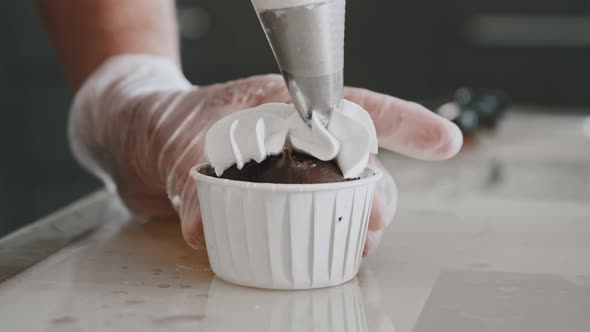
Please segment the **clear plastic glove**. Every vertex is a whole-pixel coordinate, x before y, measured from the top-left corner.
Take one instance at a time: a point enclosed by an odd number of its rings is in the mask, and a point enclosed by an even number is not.
[[[206,162],[203,151],[207,129],[218,120],[232,112],[271,102],[289,102],[290,98],[280,75],[257,76],[231,82],[201,87],[192,86],[184,77],[178,67],[167,59],[141,55],[126,55],[110,59],[89,78],[77,94],[71,111],[69,129],[71,146],[80,163],[104,181],[108,189],[117,192],[130,210],[143,219],[169,217],[176,214],[180,217],[183,237],[193,248],[205,248],[199,205],[194,181],[189,176],[190,167]],[[450,158],[458,152],[462,144],[462,134],[455,125],[416,104],[362,89],[346,88],[344,97],[362,106],[369,112],[375,123],[381,148],[426,160],[436,160]],[[364,254],[373,250],[381,240],[382,231],[394,216],[397,205],[397,190],[393,179],[375,157],[370,165],[383,169],[385,176],[376,189],[373,209]]]

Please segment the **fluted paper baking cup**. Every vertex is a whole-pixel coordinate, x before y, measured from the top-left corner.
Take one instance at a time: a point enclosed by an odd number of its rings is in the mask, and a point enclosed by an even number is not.
[[[339,285],[354,278],[359,268],[368,226],[376,182],[381,178],[382,173],[367,168],[360,179],[346,182],[323,184],[285,184],[255,183],[222,179],[206,175],[199,172],[209,165],[201,165],[192,169],[190,174],[196,180],[209,258],[213,272],[224,281],[245,286],[274,289],[308,289]]]

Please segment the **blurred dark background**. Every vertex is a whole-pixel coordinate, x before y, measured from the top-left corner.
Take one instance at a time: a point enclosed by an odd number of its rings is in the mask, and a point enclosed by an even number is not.
[[[505,1],[483,0],[348,0],[346,47],[346,84],[361,86],[412,100],[434,103],[445,100],[459,86],[504,90],[517,105],[531,105],[558,112],[574,109],[583,113],[590,105],[590,0],[517,0]],[[98,188],[100,183],[83,172],[73,160],[68,148],[65,127],[72,92],[65,82],[30,1],[1,1],[0,6],[0,94],[1,124],[0,137],[2,156],[0,166],[0,236],[49,213]],[[186,74],[195,84],[205,84],[259,73],[276,72],[275,63],[248,0],[179,0],[178,12],[183,44],[183,63]]]

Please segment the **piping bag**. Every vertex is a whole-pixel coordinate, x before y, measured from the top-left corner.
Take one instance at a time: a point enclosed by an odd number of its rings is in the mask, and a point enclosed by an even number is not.
[[[344,38],[345,16],[345,0],[252,0],[253,4],[286,84],[294,105],[300,115],[307,124],[311,125],[312,114],[316,116],[324,126],[328,126],[333,110],[340,107],[343,97]]]

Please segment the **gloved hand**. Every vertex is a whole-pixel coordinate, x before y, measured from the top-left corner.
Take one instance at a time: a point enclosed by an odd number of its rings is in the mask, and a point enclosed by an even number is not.
[[[125,204],[137,215],[144,218],[168,217],[177,213],[180,218],[184,238],[193,248],[204,248],[204,238],[195,182],[188,176],[190,168],[206,161],[203,152],[206,132],[213,123],[232,112],[271,102],[289,102],[290,98],[282,78],[277,75],[257,76],[231,82],[201,87],[192,86],[184,77],[176,64],[164,58],[141,55],[127,55],[112,58],[102,65],[85,83],[76,95],[70,115],[69,132],[72,149],[79,162],[105,182],[107,188],[118,193]],[[462,135],[454,124],[416,104],[362,89],[346,88],[345,97],[368,110],[376,125],[379,143],[382,148],[425,160],[446,159],[457,153],[462,143]],[[380,241],[382,231],[395,214],[397,203],[397,191],[393,178],[384,170],[385,175],[377,187],[364,254],[373,250]],[[373,158],[370,165],[383,169],[377,158]]]

